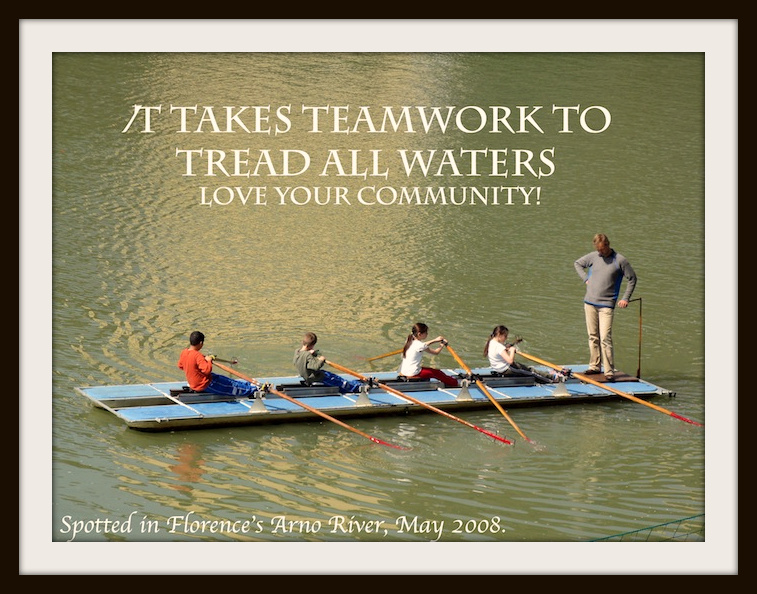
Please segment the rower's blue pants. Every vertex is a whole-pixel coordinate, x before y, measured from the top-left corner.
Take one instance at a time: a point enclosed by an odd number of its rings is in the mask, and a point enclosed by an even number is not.
[[[206,392],[238,397],[250,397],[258,390],[257,386],[241,379],[234,379],[221,375],[215,373],[211,373],[211,380],[205,391]]]
[[[322,371],[322,376],[320,380],[325,385],[338,388],[341,393],[358,393],[362,385],[362,382],[358,380],[347,380],[336,374],[326,371]]]

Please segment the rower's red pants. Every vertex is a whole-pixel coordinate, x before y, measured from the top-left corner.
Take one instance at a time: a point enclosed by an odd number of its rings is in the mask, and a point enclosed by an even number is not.
[[[433,378],[440,380],[446,387],[458,387],[458,383],[457,379],[447,375],[439,369],[426,367],[421,367],[421,372],[412,378],[426,379]]]

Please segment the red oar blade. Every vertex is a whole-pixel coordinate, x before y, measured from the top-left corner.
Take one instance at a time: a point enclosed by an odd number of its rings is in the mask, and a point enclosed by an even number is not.
[[[680,415],[674,412],[672,412],[669,414],[673,417],[696,426],[703,426],[703,424],[699,423],[687,418]]]
[[[572,376],[586,383],[593,385],[622,397],[638,403],[668,415],[672,417],[697,426],[704,426],[701,424],[693,421],[664,408],[633,395],[619,390],[605,383],[598,382],[585,374],[573,372]],[[552,368],[560,371],[562,368],[553,363],[544,360],[538,357],[519,351],[520,355],[530,360]]]
[[[525,440],[530,443],[533,443],[518,426],[492,395],[484,383],[477,379],[475,382],[478,387],[520,435]],[[472,372],[469,366],[465,363],[451,346],[445,341],[445,346],[453,357],[464,370],[467,373],[472,376]]]

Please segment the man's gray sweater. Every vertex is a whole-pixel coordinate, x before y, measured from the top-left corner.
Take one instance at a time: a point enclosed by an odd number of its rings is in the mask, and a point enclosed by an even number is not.
[[[586,291],[584,302],[600,307],[609,307],[614,308],[620,293],[620,289],[623,278],[627,278],[626,289],[622,299],[628,301],[634,291],[637,280],[636,274],[626,258],[613,249],[607,257],[601,256],[596,250],[575,261],[574,266],[579,276],[586,284]]]

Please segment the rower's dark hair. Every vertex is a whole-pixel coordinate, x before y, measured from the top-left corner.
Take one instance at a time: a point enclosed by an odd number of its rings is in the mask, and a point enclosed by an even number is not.
[[[413,325],[411,332],[408,336],[402,352],[402,357],[404,358],[407,350],[414,339],[421,334],[428,332],[428,326],[424,323],[417,323]]]
[[[190,335],[189,339],[190,345],[196,346],[203,342],[204,342],[205,337],[203,333],[199,331],[193,331]]]
[[[316,334],[312,332],[306,332],[303,337],[302,344],[304,346],[314,346],[317,342],[318,339]]]
[[[509,334],[509,331],[507,327],[503,325],[498,325],[492,331],[489,338],[486,343],[484,350],[484,357],[488,356],[488,350],[490,341],[494,338],[500,336]]]

